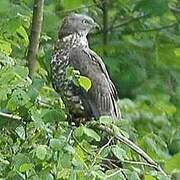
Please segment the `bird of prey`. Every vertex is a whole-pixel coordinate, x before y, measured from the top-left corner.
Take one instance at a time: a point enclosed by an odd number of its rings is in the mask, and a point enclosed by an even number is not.
[[[54,54],[51,62],[52,78],[52,83],[54,88],[60,95],[63,101],[71,116],[71,120],[75,122],[82,122],[87,121],[93,119],[97,119],[101,116],[111,116],[115,120],[120,118],[120,113],[117,104],[117,98],[118,100],[116,89],[113,83],[110,78],[105,66],[101,58],[93,51],[89,48],[88,41],[86,36],[91,30],[97,26],[94,20],[90,17],[85,15],[72,13],[68,16],[64,18],[58,34],[58,39],[54,50]],[[66,71],[68,67],[73,67],[74,69],[79,71],[82,76],[89,78],[92,84],[91,88],[87,91],[82,87],[76,85],[72,80],[67,78],[67,71]]]

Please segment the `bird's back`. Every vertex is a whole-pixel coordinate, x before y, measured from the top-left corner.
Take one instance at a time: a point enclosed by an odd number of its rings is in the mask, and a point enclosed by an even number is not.
[[[91,109],[92,113],[90,116],[97,118],[101,116],[106,115],[110,116],[114,119],[116,119],[120,118],[120,115],[117,103],[117,93],[113,83],[112,82],[109,76],[105,66],[103,62],[99,56],[96,53],[89,49],[85,49],[73,48],[71,51],[70,55],[70,59],[72,66],[76,69],[80,71],[81,75],[88,77],[91,81],[92,82],[92,86],[86,94],[87,101]]]

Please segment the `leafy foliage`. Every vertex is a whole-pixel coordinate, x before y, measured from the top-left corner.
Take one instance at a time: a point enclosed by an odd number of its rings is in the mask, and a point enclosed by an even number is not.
[[[62,17],[72,9],[76,9],[80,12],[87,12],[102,25],[102,10],[93,4],[93,0],[85,1],[81,0],[71,1],[50,0],[45,1],[44,24],[38,57],[37,72],[32,81],[28,76],[28,69],[26,65],[26,54],[29,41],[28,37],[32,14],[33,0],[0,0],[0,13],[1,17],[0,26],[0,124],[0,178],[5,179],[103,179],[139,179],[143,178],[148,180],[155,179],[163,180],[167,178],[152,168],[133,163],[142,161],[138,155],[121,143],[107,142],[107,134],[92,128],[88,124],[77,127],[68,125],[67,118],[67,113],[63,103],[58,94],[56,94],[51,86],[49,64],[52,52],[52,45],[57,35],[57,30]],[[108,117],[102,117],[95,123],[104,124],[114,129],[115,133],[120,133],[134,141],[148,153],[154,160],[158,162],[173,179],[179,179],[180,175],[179,161],[180,157],[180,84],[180,48],[179,20],[177,13],[170,11],[168,5],[172,4],[178,7],[178,0],[161,0],[155,1],[113,0],[108,8],[109,16],[108,28],[112,31],[108,32],[108,44],[101,43],[101,33],[94,34],[90,40],[92,48],[102,55],[117,87],[121,99],[119,103],[124,117],[122,121],[114,122]],[[91,87],[91,82],[86,77],[80,76],[79,84],[87,90]],[[111,168],[106,160],[110,157],[115,157],[124,168],[118,168],[116,164]],[[88,2],[92,6],[87,6]]]

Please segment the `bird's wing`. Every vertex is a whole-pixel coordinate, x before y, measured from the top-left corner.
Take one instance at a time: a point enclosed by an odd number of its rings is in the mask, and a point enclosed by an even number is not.
[[[87,100],[92,112],[93,116],[98,117],[104,115],[108,115],[112,117],[113,119],[117,119],[121,116],[119,116],[119,111],[118,109],[116,99],[117,101],[117,95],[116,90],[111,80],[110,79],[105,66],[103,62],[99,56],[92,51],[91,50],[81,49],[77,47],[76,47],[71,50],[69,60],[70,63],[75,69],[80,71],[81,75],[88,77],[91,81],[92,82],[92,86],[89,91],[84,94],[84,96]]]

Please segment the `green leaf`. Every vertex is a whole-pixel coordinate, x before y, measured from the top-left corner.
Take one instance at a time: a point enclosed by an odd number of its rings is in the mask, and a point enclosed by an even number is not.
[[[112,151],[115,156],[120,160],[123,161],[124,159],[125,156],[126,158],[126,151],[121,148],[117,145],[116,146],[112,148]]]
[[[28,92],[27,93],[28,95],[31,99],[31,101],[35,101],[38,96],[40,91],[44,84],[44,81],[42,79],[34,78],[33,79],[33,80],[31,84],[28,88]]]
[[[52,110],[48,109],[47,110],[45,113],[44,115],[43,113],[43,118],[45,121],[46,122],[55,122],[64,121],[66,118],[65,112],[60,109],[59,110],[57,109]]]
[[[175,48],[175,52],[176,56],[180,57],[180,48],[177,48],[176,50]]]
[[[21,165],[19,169],[20,172],[25,172],[30,170],[31,168],[32,170],[33,164],[31,163],[25,163]]]
[[[119,127],[113,124],[112,123],[112,127],[115,135],[116,135],[120,134],[120,130]]]
[[[90,172],[98,179],[105,179],[106,175],[101,171],[99,170],[94,171]]]
[[[82,87],[87,91],[91,88],[92,84],[90,79],[84,76],[79,75],[81,76],[78,78],[78,80],[81,87]]]
[[[15,72],[17,77],[20,78],[25,79],[28,75],[29,71],[27,67],[18,65],[16,65],[13,70],[15,71],[13,72]]]
[[[82,0],[70,1],[72,0],[67,0],[62,2],[64,2],[64,7],[67,9],[72,9],[77,8],[81,6],[82,6],[82,5],[84,1]]]
[[[8,0],[1,0],[0,3],[0,13],[4,13],[9,11],[8,10],[10,9],[10,4]]]
[[[6,66],[11,66],[15,64],[15,63],[14,59],[6,55],[5,53],[1,52],[0,53],[0,63],[1,63]],[[0,67],[1,67],[1,66],[0,65]]]
[[[39,145],[36,149],[36,155],[40,160],[44,160],[46,156],[47,152],[46,146],[44,145]]]
[[[111,117],[109,116],[101,116],[99,120],[101,124],[110,125],[114,122],[113,121]]]
[[[54,180],[54,178],[52,174],[48,172],[44,171],[46,172],[42,172],[40,175],[40,179],[43,180]],[[39,179],[38,177],[37,179]]]
[[[28,35],[26,31],[23,26],[21,26],[16,30],[18,34],[22,37],[24,41],[24,45],[27,46],[29,44],[29,40]]]
[[[9,101],[8,102],[7,106],[9,110],[15,110],[19,107],[17,106],[24,106],[29,103],[30,99],[28,95],[27,96],[26,92],[19,88],[15,90],[14,90]]]
[[[173,156],[173,157],[166,161],[165,165],[165,169],[168,170],[166,171],[170,173],[171,171],[175,170],[175,169],[180,171],[180,153],[176,154]]]
[[[22,165],[27,163],[28,165],[30,162],[30,160],[28,156],[22,153],[18,153],[18,154],[14,156],[14,165],[17,170],[19,170],[19,169],[21,166]]]
[[[84,135],[85,134],[90,137],[96,140],[96,141],[100,141],[101,137],[92,129],[88,128],[84,126],[82,126],[83,128]]]
[[[59,159],[60,159],[60,162],[63,168],[70,169],[72,164],[72,155],[68,153],[64,153],[63,155],[62,153],[62,157],[61,155]]]
[[[84,131],[83,130],[83,126],[79,126],[81,127],[76,128],[74,132],[75,136],[77,137],[81,137],[82,136]]]
[[[0,157],[0,163],[7,165],[11,164],[10,163],[9,161],[4,159]]]
[[[130,177],[130,180],[140,180],[140,178],[136,172],[133,172]]]
[[[74,148],[72,148],[74,147],[68,144],[64,147],[64,150],[71,154],[74,154],[75,152]]]
[[[4,53],[6,55],[10,55],[12,51],[11,44],[10,43],[5,41],[1,39],[0,40],[0,51]]]
[[[146,0],[142,0],[138,2],[135,7],[134,10],[141,10],[145,12],[146,13],[152,13],[154,15],[161,15],[165,13],[166,11],[167,13],[168,7],[168,1],[166,0],[150,0],[152,1]]]
[[[1,101],[4,101],[8,99],[8,94],[11,94],[11,89],[9,87],[5,86],[1,86],[0,93],[0,97]]]
[[[145,180],[156,180],[153,176],[149,175],[145,175]]]
[[[50,147],[55,150],[60,150],[62,148],[62,144],[60,140],[55,138],[51,139],[50,140]]]
[[[20,127],[17,127],[15,131],[22,140],[25,140],[25,130],[23,126],[18,126]]]

